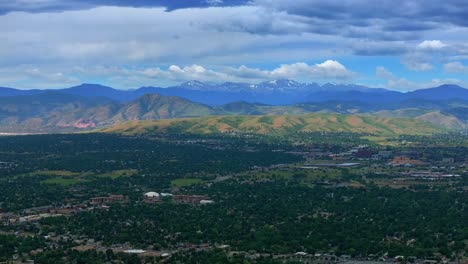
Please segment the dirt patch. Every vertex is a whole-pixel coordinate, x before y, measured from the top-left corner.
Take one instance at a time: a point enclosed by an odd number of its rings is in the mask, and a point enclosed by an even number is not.
[[[232,130],[232,127],[227,124],[223,123],[218,126],[218,130],[221,132],[226,132]]]
[[[274,118],[273,127],[276,128],[280,128],[285,125],[286,121],[286,118],[283,116],[278,116],[280,117],[276,117]]]
[[[363,125],[363,121],[360,117],[356,116],[351,116],[349,117],[348,117],[346,121],[347,121],[348,124],[354,127],[361,126]]]

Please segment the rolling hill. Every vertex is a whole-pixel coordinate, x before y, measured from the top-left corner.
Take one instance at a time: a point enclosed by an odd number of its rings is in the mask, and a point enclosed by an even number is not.
[[[119,122],[127,120],[148,120],[163,119],[181,117],[191,117],[211,115],[216,114],[215,110],[208,106],[187,100],[180,97],[170,96],[162,96],[158,94],[147,94],[133,101],[124,105],[113,119],[115,122]]]
[[[192,118],[170,119],[154,121],[135,121],[119,124],[112,127],[99,130],[100,132],[132,134],[145,133],[193,133],[198,134],[221,133],[250,133],[267,134],[286,135],[299,132],[315,132],[319,131],[328,132],[348,132],[363,133],[380,136],[392,136],[402,134],[430,134],[444,131],[444,129],[433,125],[426,121],[400,118],[385,118],[351,115],[329,114],[316,114],[298,115],[271,115],[249,116],[216,116]]]
[[[0,132],[21,133],[66,132],[107,126],[131,120],[150,120],[168,118],[202,116],[217,114],[217,111],[208,106],[190,101],[179,97],[168,97],[155,94],[148,94],[127,103],[121,103],[101,97],[92,98],[55,92],[49,92],[42,94],[26,96],[0,97]]]

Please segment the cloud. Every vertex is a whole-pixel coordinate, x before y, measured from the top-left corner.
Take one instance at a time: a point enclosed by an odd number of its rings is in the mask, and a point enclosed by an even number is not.
[[[343,21],[350,25],[368,26],[369,24],[382,23],[387,30],[400,31],[417,31],[430,29],[434,27],[431,23],[438,23],[442,24],[449,23],[461,26],[467,26],[468,23],[465,18],[468,17],[468,3],[464,1],[454,0],[449,0],[442,2],[434,0],[421,1],[417,0],[382,0],[377,3],[372,0],[330,0],[326,1],[316,0],[297,0],[293,1],[285,0],[254,0],[255,4],[266,6],[292,14],[312,18],[318,18],[331,21]]]
[[[404,54],[410,50],[409,45],[404,42],[398,41],[387,42],[381,41],[370,41],[368,40],[366,41],[357,41],[352,44],[351,48],[354,54],[362,56],[391,56],[400,55]]]
[[[198,76],[204,80],[268,80],[274,78],[323,79],[348,80],[358,78],[383,61],[387,67],[393,67],[400,62],[412,71],[431,71],[443,80],[443,74],[436,71],[443,63],[468,60],[468,47],[466,43],[468,32],[468,2],[452,0],[441,2],[433,0],[424,1],[414,0],[381,1],[377,4],[370,0],[234,0],[230,1],[203,0],[170,1],[164,0],[16,0],[0,2],[0,67],[9,68],[23,75],[14,75],[17,81],[11,81],[11,77],[3,76],[0,85],[19,83],[24,86],[34,86],[47,83],[16,69],[25,65],[39,69],[43,74],[61,73],[66,77],[76,75],[78,79],[100,82],[100,75],[119,85],[156,83],[158,73],[164,82]],[[362,63],[365,67],[355,69],[359,74],[343,69],[336,64],[318,65],[330,58],[355,65]],[[198,72],[194,65],[202,66],[206,71]],[[114,72],[115,76],[111,78],[105,71]],[[71,69],[86,69],[81,73]],[[61,85],[48,80],[47,84]],[[180,68],[169,69],[170,64]]]
[[[162,7],[169,11],[190,8],[206,8],[212,6],[234,6],[246,4],[249,0],[231,0],[227,1],[217,0],[186,0],[182,1],[160,0],[13,0],[11,1],[4,1],[0,2],[0,14],[5,14],[11,12],[18,11],[35,13],[50,12],[61,12],[73,10],[85,10],[105,6],[128,7],[134,7],[138,8],[147,7]]]
[[[220,20],[205,24],[221,31],[228,31],[247,32],[251,34],[292,34],[313,33],[327,35],[339,35],[350,38],[393,41],[419,39],[422,35],[418,32],[424,32],[445,29],[448,24],[460,27],[467,27],[468,23],[465,18],[468,17],[468,4],[458,0],[448,0],[443,2],[432,0],[425,1],[413,0],[381,0],[377,6],[374,0],[296,0],[292,2],[288,0],[189,0],[179,1],[157,0],[17,0],[0,2],[0,14],[6,14],[13,11],[21,11],[37,13],[44,12],[61,12],[73,10],[86,10],[103,7],[162,8],[167,11],[198,8],[225,7],[239,7],[244,10],[254,10],[254,12],[241,12],[233,16],[229,15]]]
[[[207,69],[202,66],[194,64],[190,66],[181,67],[177,65],[173,65],[169,66],[167,70],[163,70],[159,68],[148,68],[141,71],[141,74],[147,77],[151,78],[162,79],[161,78],[173,81],[185,81],[189,80],[210,81],[214,81],[216,82],[228,79],[233,78],[227,74]]]
[[[62,71],[54,69],[40,69],[39,67],[27,65],[23,65],[21,66],[0,68],[0,86],[9,86],[15,88],[27,88],[27,89],[44,87],[51,88],[62,88],[80,83],[80,79],[75,76],[66,70]]]
[[[458,45],[450,45],[440,40],[425,40],[407,50],[407,52],[401,56],[401,62],[409,69],[413,71],[428,71],[433,70],[436,63],[440,63],[449,58],[455,54],[459,54],[460,49]]]
[[[271,70],[254,68],[243,65],[236,67],[222,67],[218,69],[212,69],[196,64],[186,66],[172,65],[166,68],[156,67],[107,67],[103,66],[81,67],[64,67],[62,72],[55,71],[54,68],[44,68],[28,66],[13,68],[0,68],[0,83],[4,83],[14,87],[29,88],[28,83],[36,83],[36,87],[49,88],[63,87],[86,82],[99,82],[117,87],[132,87],[152,85],[160,86],[177,84],[184,81],[195,80],[217,83],[226,82],[239,82],[254,83],[271,80],[282,79],[292,79],[322,82],[335,81],[346,82],[351,80],[357,75],[336,60],[327,60],[323,62],[312,65],[302,62],[281,65]]]
[[[402,63],[409,69],[415,71],[429,71],[433,69],[434,67],[431,62],[433,60],[433,56],[423,53],[419,53],[415,52],[417,53],[411,53],[403,56],[402,59]]]
[[[189,66],[181,67],[177,65],[171,65],[166,71],[159,68],[149,68],[140,72],[147,77],[154,78],[164,78],[176,81],[197,80],[214,82],[233,81],[249,82],[281,79],[334,80],[350,80],[356,75],[336,60],[327,60],[323,62],[313,65],[301,62],[290,64],[284,64],[272,70],[265,70],[254,68],[250,68],[244,65],[237,68],[231,67],[227,67],[221,70],[215,71],[196,64]]]
[[[426,40],[422,42],[418,45],[419,48],[426,49],[441,49],[448,46],[448,45],[439,40]]]
[[[297,61],[306,57],[318,60],[336,56],[336,51],[329,50],[329,43],[334,41],[335,36],[321,37],[312,34],[287,36],[279,35],[260,35],[243,32],[222,31],[210,25],[226,23],[226,17],[250,17],[258,22],[256,27],[263,28],[262,23],[270,19],[257,19],[255,15],[258,10],[254,7],[217,7],[201,9],[181,9],[171,12],[166,12],[160,8],[141,8],[101,7],[96,9],[43,14],[11,13],[0,17],[0,25],[9,25],[0,29],[0,66],[28,64],[66,64],[91,65],[95,64],[114,65],[154,64],[165,65],[177,64],[188,65],[196,63],[206,65],[210,64],[237,65],[255,63],[271,60],[276,64],[283,62]],[[274,26],[279,31],[287,31],[288,27],[280,24]]]
[[[463,73],[468,74],[468,66],[465,65],[460,62],[452,62],[444,64],[444,70],[449,73]]]
[[[378,66],[377,68],[376,66],[376,73],[377,77],[389,80],[396,80],[397,78],[389,71],[383,67],[382,66]]]
[[[224,4],[224,1],[222,0],[207,0],[205,1],[208,5],[212,6],[216,6]]]

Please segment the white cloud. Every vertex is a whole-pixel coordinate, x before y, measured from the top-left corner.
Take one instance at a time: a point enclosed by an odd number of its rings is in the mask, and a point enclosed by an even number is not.
[[[223,0],[206,0],[206,3],[210,5],[221,5],[223,2]]]
[[[417,71],[429,71],[433,69],[434,68],[432,64],[428,62],[424,62],[413,60],[405,60],[404,63],[410,70]]]
[[[45,68],[28,66],[13,68],[0,68],[0,83],[15,87],[26,87],[23,82],[35,83],[40,87],[47,88],[64,87],[68,85],[75,85],[84,82],[99,82],[120,88],[136,87],[147,85],[163,86],[177,84],[184,81],[195,80],[217,83],[228,81],[254,83],[278,79],[293,79],[320,82],[337,81],[344,82],[353,80],[356,74],[337,61],[333,60],[327,60],[323,62],[309,65],[303,62],[288,64],[283,64],[271,70],[254,68],[243,65],[236,67],[221,67],[213,69],[196,64],[187,66],[173,65],[166,68],[156,67],[107,67],[103,66],[81,67],[74,67],[64,66],[62,71],[54,71],[55,67]]]
[[[426,40],[422,42],[418,45],[419,48],[426,49],[441,49],[448,46],[448,45],[439,40]]]
[[[402,55],[401,61],[407,68],[413,71],[429,71],[433,69],[434,69],[433,63],[444,54],[440,52],[436,52],[435,50],[425,50],[423,51],[414,51],[403,56]]]
[[[76,77],[66,69],[63,71],[59,71],[55,69],[41,68],[37,66],[21,65],[22,66],[0,68],[0,86],[7,86],[15,88],[29,88],[27,89],[44,87],[51,88],[61,88],[78,84],[80,83],[80,79]]]
[[[315,78],[330,79],[348,79],[352,78],[355,74],[347,69],[346,67],[337,61],[333,60],[327,60],[324,62],[313,65],[309,65],[303,62],[296,63],[292,64],[284,64],[270,72],[269,75],[273,78],[289,78],[308,77],[311,79]]]
[[[163,70],[159,68],[149,68],[139,71],[144,77],[152,78],[165,79],[171,81],[185,81],[189,80],[210,81],[214,81],[216,82],[226,80],[234,77],[224,73],[211,70],[207,69],[202,66],[194,64],[190,66],[181,67],[177,65],[171,65],[167,70]]]
[[[452,62],[444,64],[444,69],[446,72],[453,73],[467,73],[468,75],[468,66],[465,65],[460,62]]]
[[[336,60],[327,60],[322,63],[311,65],[301,62],[290,64],[284,64],[272,70],[263,70],[255,68],[251,68],[244,65],[237,68],[231,67],[226,67],[220,70],[212,70],[196,64],[189,66],[181,67],[177,65],[171,65],[166,71],[159,68],[150,68],[140,71],[145,76],[151,78],[164,78],[175,81],[194,80],[209,81],[213,82],[232,81],[250,82],[280,79],[286,78],[287,79],[328,80],[349,80],[356,75]]]
[[[397,78],[389,71],[385,68],[381,66],[378,66],[376,69],[376,73],[377,77],[389,80],[393,80]]]

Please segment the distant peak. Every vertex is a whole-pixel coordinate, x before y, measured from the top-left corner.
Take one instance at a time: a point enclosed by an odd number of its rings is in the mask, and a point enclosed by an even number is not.
[[[70,89],[82,89],[89,88],[106,89],[113,89],[113,88],[99,84],[88,83],[84,83],[76,86],[70,87]]]
[[[458,85],[454,84],[444,84],[442,85],[441,85],[435,88],[451,89],[466,89]]]
[[[334,82],[328,82],[322,85],[323,86],[337,86],[338,84]]]
[[[267,82],[267,83],[275,85],[288,86],[295,86],[299,84],[298,82],[293,80],[287,79],[279,79],[277,80],[272,80]]]
[[[194,80],[190,80],[192,81],[188,81],[182,84],[182,85],[187,86],[205,86],[206,84],[200,81]]]
[[[105,87],[104,85],[93,83],[83,83],[75,87],[86,86],[96,86]]]

